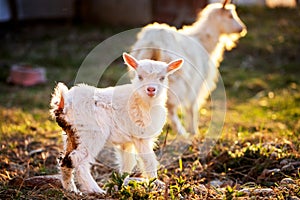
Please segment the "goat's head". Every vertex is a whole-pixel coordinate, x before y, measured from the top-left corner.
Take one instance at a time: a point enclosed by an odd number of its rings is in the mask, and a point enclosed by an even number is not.
[[[240,36],[244,36],[247,32],[245,24],[242,22],[238,15],[236,11],[236,8],[234,4],[231,4],[229,0],[224,0],[223,4],[219,3],[213,4],[209,6],[211,10],[209,14],[210,14],[210,16],[211,20],[215,21],[216,24],[219,28],[220,33],[229,35],[232,34],[239,34]]]
[[[137,60],[129,54],[123,53],[123,58],[125,62],[135,73],[134,78],[131,80],[137,92],[143,97],[153,98],[161,95],[168,86],[168,76],[177,70],[181,67],[183,63],[183,59],[174,60],[168,64],[164,62],[157,61],[145,59],[146,60]]]
[[[247,32],[245,24],[242,22],[238,15],[236,11],[236,8],[234,4],[231,4],[225,3],[229,1],[227,1],[225,0],[222,7],[221,11],[221,15],[223,23],[221,24],[225,25],[223,27],[223,32],[226,34],[239,34],[242,36],[244,36]]]

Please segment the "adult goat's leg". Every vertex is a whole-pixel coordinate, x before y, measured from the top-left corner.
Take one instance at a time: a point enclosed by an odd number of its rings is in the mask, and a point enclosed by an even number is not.
[[[193,135],[197,134],[198,132],[198,128],[199,112],[199,108],[197,102],[193,102],[186,110],[187,110],[185,118],[185,122],[187,126],[187,131]]]
[[[181,122],[178,116],[177,111],[177,107],[173,105],[169,105],[169,104],[167,105],[168,109],[168,116],[170,117],[168,117],[170,121],[172,130],[176,132],[181,135],[186,135],[186,131]]]

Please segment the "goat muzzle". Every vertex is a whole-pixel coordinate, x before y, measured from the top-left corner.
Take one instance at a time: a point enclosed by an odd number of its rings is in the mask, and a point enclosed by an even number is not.
[[[156,95],[156,88],[154,87],[147,87],[146,91],[147,89],[147,95],[150,97],[152,97]]]

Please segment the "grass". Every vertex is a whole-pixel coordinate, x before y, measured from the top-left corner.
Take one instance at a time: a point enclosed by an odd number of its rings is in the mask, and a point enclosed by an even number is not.
[[[300,173],[299,169],[300,131],[300,84],[298,67],[300,63],[300,34],[299,9],[275,9],[242,7],[237,10],[248,28],[247,36],[241,39],[236,49],[226,53],[220,71],[226,88],[227,98],[227,116],[221,137],[205,159],[199,157],[198,145],[203,141],[205,132],[209,124],[211,113],[209,105],[201,109],[201,134],[177,161],[159,170],[159,179],[166,183],[166,189],[160,190],[152,183],[131,183],[127,186],[122,185],[125,176],[114,174],[110,168],[100,165],[93,166],[93,173],[99,177],[99,184],[109,190],[105,198],[124,199],[253,199],[264,198],[256,189],[267,188],[272,190],[268,197],[275,199],[286,199],[291,196],[300,198]],[[80,196],[67,192],[56,186],[29,187],[24,180],[29,177],[58,173],[56,160],[62,148],[60,129],[50,117],[48,112],[50,96],[56,81],[62,81],[72,86],[78,68],[86,55],[99,43],[106,38],[122,30],[87,26],[71,26],[51,25],[46,27],[37,25],[32,27],[24,26],[9,32],[1,39],[0,60],[0,136],[0,199],[84,199],[104,198],[100,195]],[[7,84],[6,79],[11,65],[17,63],[28,63],[47,68],[47,84],[27,88]],[[100,86],[113,85],[125,71],[121,62],[116,61],[106,72]],[[286,184],[281,182],[285,178],[291,178],[293,183]],[[163,142],[165,135],[165,130],[161,137]]]

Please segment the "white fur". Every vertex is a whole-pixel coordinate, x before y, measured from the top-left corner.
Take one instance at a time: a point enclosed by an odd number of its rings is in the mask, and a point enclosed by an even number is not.
[[[246,28],[237,15],[234,4],[227,4],[224,9],[220,3],[209,4],[200,14],[197,21],[190,26],[186,26],[182,29],[178,30],[165,24],[154,23],[143,28],[139,34],[137,42],[133,45],[131,54],[140,60],[145,58],[167,62],[176,58],[181,57],[185,59],[184,70],[180,70],[173,74],[170,78],[167,106],[169,110],[169,118],[171,121],[172,128],[180,134],[186,134],[186,130],[182,125],[177,114],[177,110],[180,105],[183,110],[185,115],[184,119],[187,127],[187,131],[193,134],[197,133],[198,127],[198,110],[205,102],[210,93],[215,89],[218,76],[218,67],[223,58],[223,54],[225,50],[230,50],[235,46],[235,42],[242,36],[246,35]],[[204,48],[209,53],[205,54]]]
[[[52,109],[51,112],[57,121],[61,120],[72,127],[75,136],[70,133],[64,136],[65,148],[65,154],[61,162],[62,183],[64,188],[71,191],[78,191],[73,180],[73,170],[82,192],[90,193],[92,192],[103,193],[104,191],[100,188],[92,177],[90,171],[90,164],[101,150],[105,144],[112,144],[116,149],[117,156],[120,172],[131,172],[137,162],[137,156],[141,161],[141,165],[147,178],[157,177],[157,170],[158,164],[153,149],[157,136],[161,133],[164,124],[166,120],[166,110],[165,105],[167,93],[168,75],[176,70],[181,66],[182,60],[177,61],[167,64],[163,62],[148,60],[132,60],[137,65],[133,67],[131,63],[125,60],[126,64],[133,68],[135,72],[135,76],[131,84],[122,85],[114,87],[104,88],[97,88],[83,84],[75,86],[68,90],[64,84],[59,83],[55,89],[51,102]],[[64,166],[64,159],[71,160],[72,166]],[[155,88],[155,91],[150,94],[146,89],[150,87]],[[174,62],[176,68],[170,70],[170,66],[174,66]],[[65,131],[67,126],[61,125]],[[71,144],[72,139],[77,142]],[[58,111],[62,109],[62,114]],[[162,81],[161,77],[165,77]]]

